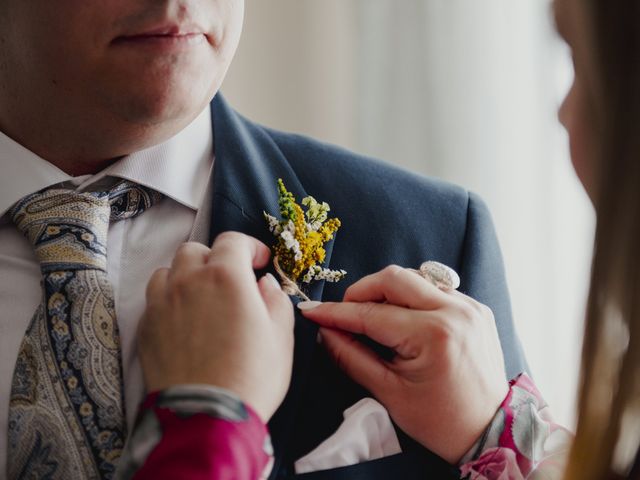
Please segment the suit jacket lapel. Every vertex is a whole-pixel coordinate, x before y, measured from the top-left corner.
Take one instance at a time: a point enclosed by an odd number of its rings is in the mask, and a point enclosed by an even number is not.
[[[287,187],[299,201],[307,195],[303,186],[278,147],[263,130],[245,121],[227,105],[219,93],[212,104],[215,152],[213,179],[213,209],[210,233],[211,242],[220,232],[232,230],[254,236],[268,245],[272,244],[274,238],[267,228],[262,211],[278,214],[277,178],[282,178]],[[308,379],[308,372],[316,344],[317,326],[300,315],[296,308],[294,366],[290,388],[283,403],[269,424],[275,451],[275,463],[271,478],[275,478],[282,464],[292,428],[300,393]],[[314,282],[308,292],[311,299],[321,300],[324,282]],[[326,245],[326,264],[330,259],[334,240]]]

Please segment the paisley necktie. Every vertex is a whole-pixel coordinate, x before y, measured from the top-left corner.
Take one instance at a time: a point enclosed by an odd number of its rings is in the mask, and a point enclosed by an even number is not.
[[[8,435],[8,479],[112,479],[126,437],[121,354],[113,291],[107,277],[107,234],[110,221],[134,217],[153,205],[162,196],[155,191],[122,180],[108,192],[78,192],[60,189],[49,189],[27,196],[13,206],[9,213],[19,230],[32,242],[42,273],[43,300],[31,321],[21,345],[14,373],[10,401]]]

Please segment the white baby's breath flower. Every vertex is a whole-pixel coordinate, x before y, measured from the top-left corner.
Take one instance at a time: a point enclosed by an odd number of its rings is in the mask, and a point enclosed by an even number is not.
[[[315,232],[319,230],[322,225],[323,222],[319,221],[314,221],[316,222],[308,223],[306,224],[309,231],[313,231]]]
[[[311,195],[302,200],[302,204],[307,207],[306,217],[307,219],[307,226],[310,231],[318,231],[322,225],[327,219],[327,214],[330,210],[329,206],[326,202],[318,203]]]
[[[298,261],[302,259],[303,254],[300,248],[300,244],[295,238],[293,234],[288,230],[284,230],[280,235],[280,237],[284,242],[285,247],[293,253],[295,261]]]
[[[287,224],[284,226],[284,230],[288,231],[289,232],[293,235],[295,232],[295,225],[293,221],[289,220]]]
[[[268,224],[268,227],[271,233],[277,236],[282,232],[281,222],[278,219],[271,215],[265,212],[263,212],[265,218]]]
[[[337,270],[323,269],[322,273],[320,275],[323,279],[329,282],[335,282],[339,281],[344,278],[345,274],[346,276],[346,271],[342,270]]]
[[[309,268],[309,269],[302,279],[304,283],[309,283],[315,280],[322,280],[333,283],[342,280],[346,276],[347,272],[344,270],[333,270],[315,265]]]
[[[303,278],[303,282],[305,283],[309,283],[314,280],[315,280],[317,275],[321,272],[322,272],[322,267],[321,267],[317,265],[314,265],[310,267],[306,273]]]
[[[280,235],[280,237],[284,242],[285,247],[289,250],[292,250],[293,246],[297,244],[299,245],[293,234],[288,230],[284,230]]]

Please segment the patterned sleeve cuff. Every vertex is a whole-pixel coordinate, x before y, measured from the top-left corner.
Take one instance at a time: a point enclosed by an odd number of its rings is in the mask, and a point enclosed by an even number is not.
[[[273,451],[267,428],[255,412],[235,395],[227,390],[207,385],[178,385],[162,391],[149,394],[142,403],[134,429],[125,447],[118,469],[116,478],[142,480],[156,478],[160,474],[169,479],[171,471],[184,479],[216,478],[253,479],[268,475],[273,461]]]
[[[479,440],[463,458],[460,465],[461,478],[475,480],[495,480],[500,479],[519,480],[527,478],[530,473],[534,471],[548,475],[543,478],[561,478],[572,437],[566,429],[554,423],[547,405],[530,378],[526,374],[522,374],[510,382],[510,390],[493,419]]]

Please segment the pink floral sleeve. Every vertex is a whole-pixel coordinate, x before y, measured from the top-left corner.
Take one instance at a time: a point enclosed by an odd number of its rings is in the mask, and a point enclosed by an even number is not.
[[[132,434],[127,442],[116,473],[116,480],[149,480],[170,479],[193,480],[254,480],[267,477],[271,469],[273,452],[267,428],[253,410],[232,393],[218,387],[201,385],[178,385],[159,392],[149,394],[142,405]]]
[[[463,459],[460,466],[462,479],[477,480],[520,480],[536,478],[551,480],[561,479],[573,435],[564,428],[554,423],[548,407],[532,381],[525,373],[511,381],[509,392],[485,433]]]

